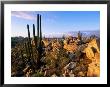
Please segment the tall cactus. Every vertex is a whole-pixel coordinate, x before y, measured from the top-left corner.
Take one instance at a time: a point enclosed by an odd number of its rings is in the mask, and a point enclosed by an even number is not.
[[[39,14],[37,14],[37,45],[39,45]]]
[[[27,43],[29,55],[29,64],[31,61],[32,58],[33,60],[33,49],[32,48],[30,35],[29,25],[27,24],[28,36],[28,42]]]
[[[37,38],[39,38],[35,36],[35,25],[33,23],[33,34],[35,46],[37,47]]]
[[[38,69],[41,65],[41,61],[40,60],[42,56],[42,37],[41,24],[41,15],[38,14],[37,17],[37,36],[38,34],[37,39],[38,37],[37,42],[38,42],[37,47],[38,54],[37,63]]]
[[[41,14],[40,17],[40,38],[39,36],[40,42],[40,47],[42,44],[42,36],[41,25]]]
[[[25,46],[25,50],[27,55],[28,61],[26,59],[26,63],[28,63],[30,60],[30,50],[28,49],[29,47],[28,43],[25,43],[24,46]]]
[[[26,51],[30,53],[26,55],[28,55],[29,62],[31,57],[31,56],[30,43],[30,36],[29,25],[27,24],[28,35],[27,48],[25,48],[29,50],[28,51]]]

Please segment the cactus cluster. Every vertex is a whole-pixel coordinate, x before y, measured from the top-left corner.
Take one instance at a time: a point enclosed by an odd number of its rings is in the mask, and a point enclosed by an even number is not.
[[[37,14],[37,35],[35,35],[35,26],[33,23],[33,36],[35,45],[36,51],[38,55],[37,62],[37,66],[36,64],[37,68],[40,68],[41,64],[40,58],[41,60],[42,56],[43,49],[42,44],[42,37],[41,24],[41,15]],[[33,48],[31,42],[30,34],[29,25],[27,24],[28,38],[28,40],[26,44],[25,42],[25,47],[27,55],[29,60],[28,59],[28,63],[31,63],[29,62],[34,60],[32,60],[33,58]]]

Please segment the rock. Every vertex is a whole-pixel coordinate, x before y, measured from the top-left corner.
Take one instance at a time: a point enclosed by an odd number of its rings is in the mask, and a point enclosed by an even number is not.
[[[71,62],[63,68],[66,70],[67,69],[74,69],[76,66],[76,62]]]
[[[16,72],[12,72],[11,75],[12,77],[16,76]]]
[[[90,43],[89,41],[87,48],[85,48],[83,52],[85,52],[87,57],[91,59],[92,58],[95,56],[95,53],[100,53],[99,48],[99,41],[96,40],[98,39],[93,39]]]
[[[70,76],[69,73],[69,69],[66,69],[63,75],[65,77],[69,77]]]
[[[82,71],[78,73],[79,78],[80,77],[84,77],[85,75]]]
[[[77,49],[79,47],[75,44],[70,45],[72,44],[67,44],[69,45],[64,45],[64,49],[65,49],[70,52],[75,52]]]
[[[60,48],[61,46],[59,42],[54,42],[56,43],[52,43],[52,47],[55,48]]]
[[[72,69],[69,73],[70,78],[71,77],[74,77],[75,76],[73,72],[73,71]]]
[[[27,54],[23,54],[23,57],[27,57]]]
[[[22,71],[25,73],[29,70],[30,66],[28,66]]]
[[[92,59],[92,63],[89,64],[87,75],[89,77],[99,77],[100,75],[100,62],[99,53],[96,53],[94,59]]]
[[[49,44],[48,40],[43,40],[45,46],[46,48]]]
[[[87,65],[88,64],[92,63],[92,60],[87,58],[83,60],[83,64]]]
[[[99,54],[100,52],[100,40],[98,39],[94,39],[87,45],[94,47]]]
[[[94,57],[94,53],[90,47],[87,47],[85,50],[86,56],[91,59],[92,58]]]
[[[100,69],[97,67],[93,66],[89,66],[87,74],[88,77],[99,77],[100,75]]]
[[[30,73],[28,71],[26,74],[26,77],[29,77],[30,75]]]
[[[55,68],[51,68],[47,67],[49,68],[45,69],[44,76],[53,76],[51,75],[55,74],[56,70]]]
[[[69,74],[70,77],[75,77],[75,75],[73,74]]]
[[[87,71],[87,67],[86,66],[82,64],[80,67],[80,70],[84,72],[85,71]]]
[[[50,77],[58,77],[56,76],[58,75],[54,74]]]
[[[74,59],[75,58],[75,54],[73,53],[69,53],[69,57],[70,59]]]
[[[64,45],[67,45],[69,43],[67,42],[69,41],[65,40],[63,41]]]
[[[92,41],[88,43],[88,47],[84,49],[86,50],[84,50],[85,52],[87,57],[92,61],[89,65],[87,73],[88,78],[89,77],[96,77],[100,76],[100,53],[99,44],[99,40],[95,39],[92,40]]]

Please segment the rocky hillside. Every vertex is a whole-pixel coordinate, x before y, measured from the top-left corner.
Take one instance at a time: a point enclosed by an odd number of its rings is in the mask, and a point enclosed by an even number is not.
[[[41,63],[41,67],[40,68],[36,68],[37,60],[38,56],[37,56],[38,54],[35,49],[35,43],[33,39],[31,41],[32,46],[33,50],[33,58],[30,59],[30,60],[31,61],[27,63],[26,61],[30,61],[29,60],[27,57],[26,50],[23,49],[22,43],[15,46],[15,48],[12,48],[12,76],[18,76],[35,77],[99,77],[100,75],[100,39],[94,38],[90,38],[85,40],[81,39],[83,37],[75,37],[69,36],[62,39],[52,39],[44,38],[42,41],[43,45],[42,46],[44,51],[43,52],[41,60],[40,58]],[[19,50],[22,49],[22,51]],[[22,56],[21,54],[22,52]]]

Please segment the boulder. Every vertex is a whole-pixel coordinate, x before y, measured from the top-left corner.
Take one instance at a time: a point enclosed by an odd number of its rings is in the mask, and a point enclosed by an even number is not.
[[[27,65],[25,69],[23,69],[23,71],[25,74],[28,70],[29,72],[30,66]]]
[[[67,69],[74,69],[76,66],[76,62],[71,62],[64,67],[65,71]]]
[[[85,75],[81,70],[78,74],[79,77],[84,77]]]
[[[73,74],[73,70],[72,69],[69,73],[70,78],[71,77],[75,77],[74,72]]]
[[[59,77],[55,74],[54,74],[50,77]]]
[[[100,48],[99,50],[100,44],[98,39],[93,39],[92,41],[88,43],[88,47],[86,48],[85,48],[84,52],[85,52],[87,57],[92,61],[89,65],[87,73],[88,78],[89,77],[96,77],[100,76]]]
[[[67,44],[69,45],[64,45],[64,49],[65,49],[69,52],[75,52],[77,50],[78,46],[75,44]]]
[[[97,39],[93,39],[92,41],[88,43],[88,45],[84,50],[83,52],[85,52],[87,57],[91,59],[92,58],[95,56],[95,53],[100,53],[99,46],[100,44],[98,40]]]

